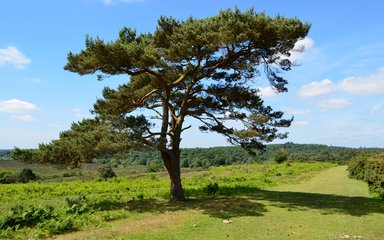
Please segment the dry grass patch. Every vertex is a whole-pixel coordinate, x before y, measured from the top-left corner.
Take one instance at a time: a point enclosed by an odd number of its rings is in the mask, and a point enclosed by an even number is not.
[[[155,232],[159,230],[176,227],[183,224],[188,217],[193,215],[192,211],[179,211],[175,212],[167,212],[159,214],[145,214],[145,216],[140,216],[139,219],[126,219],[114,221],[107,226],[96,229],[92,229],[79,232],[75,232],[63,235],[53,237],[53,239],[58,240],[72,240],[79,239],[77,240],[90,239],[109,239],[123,236],[134,233],[146,232],[148,231]]]

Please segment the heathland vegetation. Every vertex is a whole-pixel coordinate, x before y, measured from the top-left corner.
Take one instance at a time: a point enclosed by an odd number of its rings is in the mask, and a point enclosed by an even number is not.
[[[98,73],[98,81],[110,76],[125,75],[130,80],[114,89],[106,87],[103,91],[103,98],[97,100],[92,111],[96,117],[71,124],[71,129],[61,132],[59,139],[39,145],[38,149],[18,149],[0,151],[0,223],[0,239],[54,238],[58,235],[76,231],[81,232],[59,237],[65,239],[286,239],[292,237],[296,239],[377,239],[384,235],[382,226],[384,213],[382,200],[373,197],[383,198],[384,178],[382,149],[360,149],[293,143],[266,145],[276,139],[284,139],[288,134],[280,131],[284,127],[289,127],[294,118],[283,119],[284,113],[265,105],[254,79],[262,74],[276,92],[285,92],[288,81],[281,76],[295,65],[289,59],[297,41],[307,36],[311,25],[296,18],[272,17],[250,10],[243,12],[236,8],[223,11],[213,17],[180,21],[170,17],[161,17],[154,33],[137,34],[135,29],[124,27],[115,41],[105,41],[98,37],[86,37],[85,48],[78,53],[69,52],[64,69],[82,75]],[[191,117],[200,123],[200,131],[219,133],[236,147],[181,149],[182,133],[191,127],[184,121]],[[345,167],[338,164],[349,164],[350,176],[368,183],[371,196],[364,182],[347,178]],[[328,188],[338,186],[330,192]]]
[[[26,239],[30,237],[41,239],[71,232],[80,232],[62,236],[62,239],[114,239],[118,236],[122,239],[166,239],[175,238],[196,239],[204,233],[212,237],[216,234],[221,236],[225,233],[231,239],[242,236],[246,239],[252,239],[256,234],[253,223],[258,222],[257,233],[260,239],[286,239],[288,234],[299,239],[341,239],[346,236],[357,237],[363,236],[363,239],[378,239],[383,233],[379,227],[384,217],[383,202],[370,196],[363,182],[347,180],[345,167],[339,168],[337,164],[325,161],[317,162],[295,162],[291,160],[278,164],[273,159],[263,162],[238,164],[229,166],[190,168],[182,168],[183,180],[187,201],[182,203],[171,203],[168,185],[168,178],[166,172],[148,172],[149,166],[119,164],[112,167],[98,163],[85,163],[78,169],[70,169],[59,166],[32,164],[11,160],[0,160],[1,169],[15,175],[19,175],[21,169],[28,168],[39,178],[23,183],[3,184],[0,189],[0,217],[1,239]],[[322,227],[311,226],[311,221],[327,221]],[[112,170],[118,177],[105,178],[101,175]],[[325,169],[334,169],[320,178],[317,174]],[[172,227],[161,222],[173,222],[181,222]],[[366,225],[362,225],[358,216],[364,216]],[[220,221],[228,220],[233,226],[228,226]],[[173,231],[160,231],[159,227]],[[202,229],[216,229],[218,231],[207,231]],[[309,221],[302,221],[303,214]],[[348,221],[348,226],[340,223]]]
[[[2,185],[0,190],[1,212],[0,218],[1,238],[14,238],[31,236],[39,238],[72,231],[91,228],[109,221],[126,218],[149,207],[153,204],[162,204],[170,198],[166,175],[162,173],[139,173],[133,173],[106,180],[97,176],[97,171],[88,169],[85,173],[73,175],[67,174],[71,181],[66,181],[64,174],[56,178],[40,176],[39,180],[23,184],[18,183]],[[245,195],[278,184],[296,182],[309,177],[314,171],[335,166],[331,163],[285,163],[283,164],[259,164],[228,166],[194,171],[185,171],[183,181],[186,197],[191,200],[213,199],[224,197]],[[92,171],[95,177],[93,180],[86,180]],[[47,166],[45,170],[54,171]],[[43,166],[34,165],[43,169]]]

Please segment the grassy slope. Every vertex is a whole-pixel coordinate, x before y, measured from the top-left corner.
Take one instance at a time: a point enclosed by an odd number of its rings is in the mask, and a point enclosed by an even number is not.
[[[346,235],[351,239],[383,239],[384,233],[384,202],[370,197],[366,185],[357,181],[348,179],[344,166],[325,170],[310,180],[299,184],[278,186],[268,190],[255,190],[255,193],[246,196],[206,200],[191,201],[178,206],[161,203],[153,203],[143,216],[136,220],[128,219],[112,222],[108,228],[70,234],[61,236],[56,239],[201,239],[339,239],[348,239]],[[224,218],[233,221],[229,224],[223,223]]]

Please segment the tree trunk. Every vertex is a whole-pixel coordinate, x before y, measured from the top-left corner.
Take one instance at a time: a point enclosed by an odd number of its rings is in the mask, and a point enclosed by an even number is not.
[[[184,199],[184,194],[181,182],[180,167],[180,151],[174,150],[168,150],[166,151],[162,151],[161,154],[162,158],[170,177],[170,190],[171,196],[173,201],[183,201]]]

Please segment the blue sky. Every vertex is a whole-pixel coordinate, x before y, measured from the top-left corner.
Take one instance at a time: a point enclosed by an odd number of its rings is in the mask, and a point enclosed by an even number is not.
[[[176,1],[142,0],[17,0],[1,0],[0,8],[0,150],[16,147],[33,148],[57,138],[60,132],[69,128],[71,122],[80,120],[85,117],[91,117],[89,111],[105,86],[115,87],[129,79],[125,76],[98,82],[95,76],[80,76],[63,70],[68,51],[77,52],[84,47],[85,34],[107,40],[114,40],[118,35],[118,31],[125,26],[136,28],[138,32],[153,32],[156,26],[157,20],[161,15],[172,16],[181,20],[191,16],[199,18],[208,17],[216,14],[222,9],[238,7],[243,11],[253,6],[256,11],[263,11],[272,16],[279,14],[289,17],[296,17],[313,25],[308,36],[298,43],[298,47],[305,47],[306,51],[301,54],[293,54],[292,59],[299,65],[283,75],[289,80],[288,93],[274,95],[264,78],[260,78],[258,82],[266,103],[275,109],[285,111],[287,117],[294,115],[295,119],[289,130],[289,138],[279,142],[314,143],[340,146],[361,147],[384,147],[384,17],[383,13],[384,5],[381,0],[327,1],[281,0],[227,1],[211,0]],[[206,147],[227,145],[225,139],[218,135],[200,133],[195,126],[184,134],[182,147]]]

